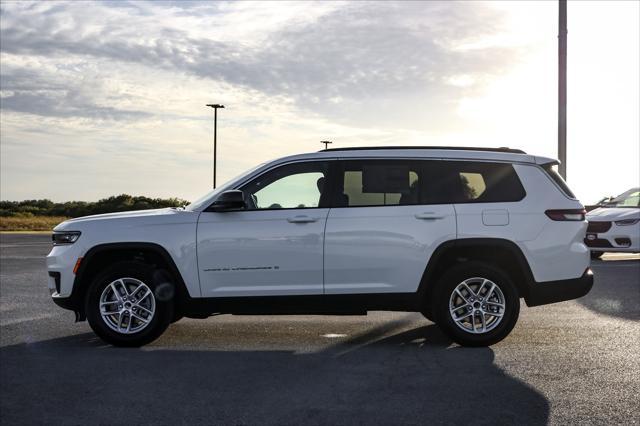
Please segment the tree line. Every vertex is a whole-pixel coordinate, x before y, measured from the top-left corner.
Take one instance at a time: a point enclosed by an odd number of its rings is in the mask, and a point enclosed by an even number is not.
[[[133,196],[126,194],[101,199],[95,202],[72,201],[57,203],[47,199],[18,201],[0,201],[0,217],[56,216],[77,217],[96,214],[173,207],[182,207],[190,203],[188,201],[177,198],[151,198],[143,196]]]

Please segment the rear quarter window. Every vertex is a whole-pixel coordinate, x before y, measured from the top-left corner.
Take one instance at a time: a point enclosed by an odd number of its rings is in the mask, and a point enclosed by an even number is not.
[[[478,203],[501,202],[515,202],[523,199],[526,193],[516,172],[511,164],[486,162],[462,161],[428,161],[426,167],[428,171],[424,186],[424,199],[428,204],[439,203]]]
[[[559,173],[558,173],[556,164],[548,164],[543,166],[543,168],[547,174],[560,188],[565,195],[571,198],[575,199],[575,196],[565,181]]]

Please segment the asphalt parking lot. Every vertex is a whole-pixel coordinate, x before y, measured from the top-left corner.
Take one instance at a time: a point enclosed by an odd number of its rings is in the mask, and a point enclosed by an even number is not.
[[[94,336],[87,323],[73,323],[73,313],[57,308],[48,297],[44,257],[50,248],[48,235],[18,235],[0,234],[0,423],[5,424],[271,424],[417,424],[461,423],[468,424],[639,424],[640,405],[640,256],[608,255],[592,264],[597,277],[592,292],[582,299],[536,308],[523,307],[518,325],[506,340],[490,348],[462,348],[448,341],[437,326],[417,314],[375,312],[361,317],[292,316],[251,317],[218,316],[203,320],[184,319],[175,324],[156,342],[139,350],[108,347]]]

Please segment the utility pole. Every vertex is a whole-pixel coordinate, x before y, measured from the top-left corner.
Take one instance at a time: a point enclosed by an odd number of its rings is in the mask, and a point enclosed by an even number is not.
[[[319,141],[326,146],[325,147],[324,149],[326,150],[328,149],[328,145],[332,143],[332,141],[324,140],[326,141]]]
[[[559,24],[558,47],[558,157],[560,161],[559,170],[560,175],[566,180],[567,176],[566,174],[567,166],[566,159],[567,155],[566,146],[567,105],[567,11],[567,0],[559,0]]]
[[[217,151],[217,110],[220,108],[225,108],[224,105],[218,104],[206,104],[206,106],[214,109],[214,135],[213,158],[213,188],[216,189],[216,173]]]

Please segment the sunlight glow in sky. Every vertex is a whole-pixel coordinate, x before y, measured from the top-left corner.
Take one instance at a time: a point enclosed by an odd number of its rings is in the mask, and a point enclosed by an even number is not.
[[[93,200],[118,193],[196,199],[210,188],[212,160],[212,112],[205,103],[222,103],[228,107],[218,113],[218,182],[222,182],[259,163],[284,155],[322,149],[321,140],[334,140],[334,146],[403,145],[508,146],[555,158],[557,139],[557,2],[384,2],[259,3],[139,2],[59,3],[2,2],[0,20],[0,198],[7,200],[49,198],[56,201]],[[589,203],[640,184],[640,2],[568,1],[568,183],[582,201]]]

